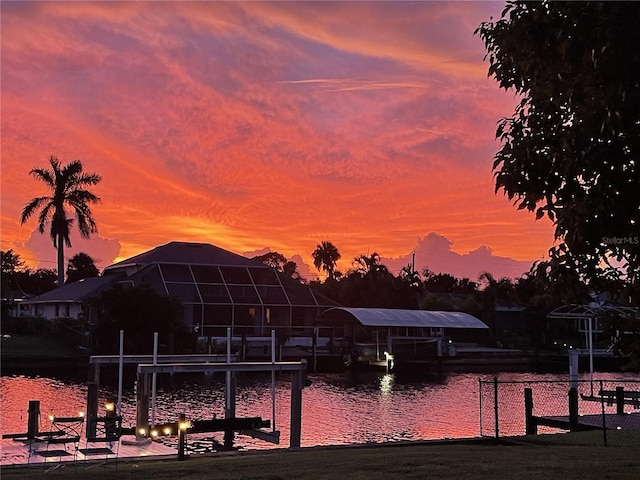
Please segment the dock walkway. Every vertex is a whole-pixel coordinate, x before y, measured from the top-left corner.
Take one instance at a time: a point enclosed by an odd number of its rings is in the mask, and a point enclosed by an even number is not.
[[[159,442],[152,442],[144,444],[129,444],[135,442],[127,442],[127,437],[121,437],[118,453],[118,461],[136,459],[167,458],[172,456],[177,457],[178,453],[177,449],[165,445]],[[25,465],[37,466],[44,463],[48,459],[36,453],[29,458],[29,445],[22,441],[7,439],[3,439],[0,443],[0,467],[13,466],[27,466]],[[83,453],[78,453],[76,462],[81,465],[85,460]],[[63,458],[62,463],[73,464],[73,456],[71,455],[68,460]],[[96,457],[94,455],[87,461],[92,462],[96,462]],[[109,461],[113,462],[115,461],[112,457]],[[49,459],[48,464],[52,464],[51,459]]]

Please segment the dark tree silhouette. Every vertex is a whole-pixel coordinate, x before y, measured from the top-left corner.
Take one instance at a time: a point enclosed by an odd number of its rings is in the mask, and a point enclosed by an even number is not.
[[[640,167],[637,156],[640,149],[640,30],[636,27],[640,12],[640,2],[543,2],[508,2],[499,21],[482,23],[476,31],[485,44],[489,61],[489,75],[497,80],[502,88],[514,90],[521,99],[512,116],[500,120],[496,135],[502,142],[494,163],[496,190],[500,189],[521,208],[534,212],[537,219],[546,215],[555,224],[555,236],[560,242],[550,250],[551,260],[547,266],[550,274],[565,268],[576,270],[593,284],[602,279],[603,266],[615,259],[622,264],[628,283],[636,283],[639,275],[640,233]]]
[[[253,260],[256,260],[266,265],[281,271],[283,270],[283,266],[286,264],[287,260],[285,256],[277,252],[268,252],[262,255],[252,257]]]
[[[20,220],[21,224],[26,223],[29,218],[40,209],[38,217],[38,231],[43,234],[46,224],[50,222],[50,234],[54,246],[58,251],[58,287],[62,286],[64,282],[64,245],[71,248],[70,233],[73,220],[67,217],[65,206],[71,207],[75,214],[79,231],[82,238],[89,238],[92,233],[97,233],[97,226],[95,222],[89,205],[100,202],[100,198],[84,188],[101,182],[100,175],[84,173],[81,161],[76,160],[63,167],[55,156],[51,156],[49,160],[51,166],[51,170],[40,168],[31,169],[30,173],[33,177],[43,182],[51,191],[51,196],[42,196],[33,198],[24,208]]]
[[[302,283],[303,281],[298,270],[296,262],[290,261],[283,255],[277,252],[269,252],[265,254],[253,257],[251,259],[259,261],[283,273],[289,277]]]
[[[192,348],[192,335],[182,320],[183,308],[179,300],[159,293],[148,285],[133,287],[117,284],[98,295],[92,302],[99,313],[94,332],[95,351],[99,353],[116,353],[118,346],[118,333],[121,329],[125,331],[125,348],[128,353],[151,353],[153,349],[153,333],[158,331],[161,353],[183,353]]]
[[[24,262],[20,258],[18,254],[14,253],[12,249],[0,252],[1,256],[1,272],[4,281],[5,276],[11,276],[17,271],[24,268]]]
[[[311,254],[314,260],[314,265],[319,272],[321,269],[327,273],[328,278],[332,279],[336,279],[337,273],[335,269],[337,262],[341,257],[341,255],[336,247],[330,241],[322,241]]]
[[[354,271],[358,273],[363,276],[369,274],[384,273],[388,272],[388,268],[384,265],[380,263],[380,257],[378,253],[375,252],[368,256],[363,254],[358,257],[354,258],[352,264],[354,267]]]
[[[69,259],[67,270],[67,283],[71,283],[85,278],[96,277],[99,275],[99,271],[95,264],[94,259],[86,253],[80,252]]]

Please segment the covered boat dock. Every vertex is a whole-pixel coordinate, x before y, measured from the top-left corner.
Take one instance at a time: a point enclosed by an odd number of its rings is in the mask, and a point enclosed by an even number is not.
[[[399,362],[440,359],[444,356],[455,356],[455,345],[446,339],[445,334],[446,329],[488,329],[487,325],[477,318],[467,313],[454,312],[398,309],[334,307],[319,315],[318,322],[321,336],[330,336],[329,346],[333,353],[343,353],[347,362],[355,361],[361,364],[384,366],[390,369]]]

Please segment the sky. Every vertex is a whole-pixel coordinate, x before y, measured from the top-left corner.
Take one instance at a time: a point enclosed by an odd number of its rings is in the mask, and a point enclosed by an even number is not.
[[[28,175],[31,168],[46,167],[52,154],[64,164],[80,158],[87,172],[99,173],[104,178],[93,190],[102,200],[92,210],[100,232],[84,241],[74,229],[66,258],[80,251],[91,254],[100,268],[171,241],[206,242],[249,257],[274,250],[297,262],[304,276],[315,274],[311,253],[321,241],[331,241],[343,255],[337,269],[347,272],[354,257],[377,253],[394,274],[414,260],[414,267],[475,279],[485,270],[497,277],[519,277],[537,260],[545,258],[554,241],[552,223],[516,208],[495,186],[491,164],[500,144],[494,137],[498,120],[511,114],[518,98],[487,77],[484,44],[473,32],[481,22],[499,18],[504,2],[415,1],[373,2],[11,2],[0,2],[1,248],[12,249],[32,268],[56,268],[56,253],[48,233],[38,234],[35,217],[24,225],[18,223],[23,207],[32,197],[48,194],[45,186]]]

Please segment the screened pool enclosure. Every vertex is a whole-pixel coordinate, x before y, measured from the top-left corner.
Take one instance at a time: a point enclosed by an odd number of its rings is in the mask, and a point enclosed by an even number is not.
[[[273,329],[280,336],[312,336],[314,324],[319,314],[337,304],[315,292],[309,287],[261,263],[208,244],[173,242],[105,268],[105,274],[126,273],[128,281],[137,286],[144,284],[150,285],[160,292],[178,298],[184,306],[184,321],[201,337],[223,337],[231,326],[233,336],[268,336]]]

